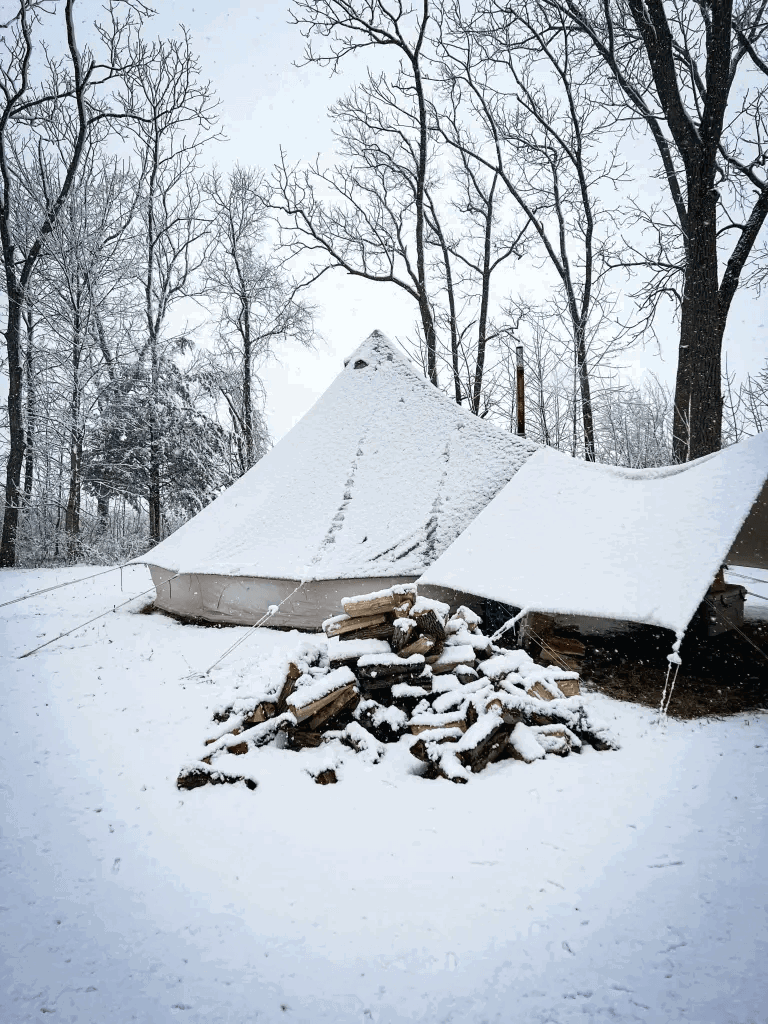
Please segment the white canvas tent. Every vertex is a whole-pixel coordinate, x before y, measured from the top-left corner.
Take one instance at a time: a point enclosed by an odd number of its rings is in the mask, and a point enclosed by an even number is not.
[[[138,561],[149,564],[157,591],[156,606],[173,613],[215,622],[254,623],[272,606],[282,604],[268,624],[318,629],[323,619],[339,612],[341,596],[414,580],[444,551],[539,447],[502,431],[445,398],[377,331],[346,361],[344,370],[301,421],[252,469],[210,505]]]
[[[768,568],[768,432],[688,464],[651,470],[630,470],[581,462],[551,449],[540,449],[454,543],[422,575],[418,584],[425,593],[443,593],[452,589],[517,608],[562,615],[643,623],[667,628],[679,634],[685,630],[722,563]]]

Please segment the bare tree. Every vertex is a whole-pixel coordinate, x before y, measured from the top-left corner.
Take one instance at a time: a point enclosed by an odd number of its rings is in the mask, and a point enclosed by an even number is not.
[[[437,385],[437,339],[428,278],[427,227],[427,190],[429,185],[430,139],[425,50],[430,19],[430,0],[419,0],[411,7],[399,2],[390,6],[383,0],[293,0],[291,15],[307,39],[305,62],[336,69],[347,56],[377,49],[394,53],[399,61],[395,76],[369,73],[368,80],[333,109],[347,163],[325,173],[318,168],[298,176],[288,174],[284,163],[278,176],[283,208],[310,249],[324,253],[325,267],[338,267],[355,276],[397,285],[417,302],[426,350],[428,378]],[[316,187],[328,187],[339,201],[329,204],[321,202]],[[313,50],[313,39],[328,41],[324,52]]]
[[[274,252],[268,250],[270,188],[263,175],[254,169],[238,166],[224,178],[216,169],[206,178],[205,191],[212,212],[211,225],[213,245],[204,268],[208,293],[219,306],[219,348],[211,363],[212,382],[227,404],[239,448],[241,473],[251,468],[264,452],[268,438],[265,425],[256,404],[254,381],[257,364],[265,359],[280,341],[294,340],[306,346],[312,343],[313,310],[299,295],[299,289]]]
[[[22,335],[21,324],[26,292],[45,240],[52,230],[73,186],[86,143],[94,126],[111,115],[98,98],[98,89],[122,74],[124,49],[137,20],[149,11],[137,0],[109,0],[107,26],[97,32],[105,57],[100,61],[89,48],[81,50],[78,44],[73,0],[65,0],[62,9],[67,42],[66,57],[56,60],[43,48],[43,79],[36,78],[34,41],[51,9],[41,0],[17,0],[2,28],[0,68],[0,237],[8,307],[5,333],[8,361],[10,447],[6,471],[5,506],[0,556],[0,566],[15,565],[16,541],[21,500],[20,483],[24,456]],[[55,152],[61,168],[59,188],[47,198],[44,214],[37,226],[36,239],[21,261],[17,256],[13,225],[18,195],[13,153],[36,160],[40,153]],[[75,130],[69,139],[51,141],[49,133],[53,113],[66,107]]]
[[[605,96],[605,110],[621,109],[646,129],[659,160],[658,173],[669,202],[649,220],[655,246],[634,264],[654,272],[655,293],[673,295],[680,308],[680,336],[675,398],[675,456],[681,462],[719,449],[722,425],[721,361],[723,335],[731,304],[768,213],[767,139],[768,93],[768,5],[762,0],[712,0],[707,3],[653,0],[536,0],[536,5],[553,32],[567,32],[581,47],[582,59],[591,69],[594,91]],[[495,15],[505,20],[510,12],[507,3],[492,0]]]
[[[608,137],[615,124],[609,119],[579,64],[567,33],[557,32],[538,16],[534,5],[519,5],[504,11],[503,17],[481,17],[465,24],[457,4],[443,20],[443,78],[450,91],[450,117],[435,116],[440,133],[469,166],[484,168],[504,188],[537,237],[543,262],[553,270],[562,293],[579,387],[585,458],[595,460],[595,442],[588,339],[595,331],[595,320],[606,322],[611,300],[605,281],[611,265],[612,216],[599,195],[622,179],[624,170]],[[629,340],[626,326],[615,321],[612,345]],[[480,126],[481,138],[475,138],[474,125]]]
[[[191,49],[188,34],[182,28],[182,38],[152,43],[137,42],[132,49],[132,71],[126,75],[122,104],[132,116],[126,122],[132,130],[138,170],[138,279],[143,297],[145,332],[139,358],[148,362],[148,472],[147,493],[150,539],[156,542],[162,537],[162,506],[161,483],[164,448],[159,415],[159,393],[168,315],[175,304],[203,286],[194,282],[208,255],[207,228],[199,163],[204,146],[216,137],[216,102],[211,85],[200,78],[200,64]]]
[[[76,181],[47,240],[39,265],[47,284],[39,307],[49,336],[66,354],[61,366],[66,367],[68,399],[69,470],[68,493],[64,526],[72,554],[77,550],[80,529],[83,474],[83,450],[89,403],[102,403],[116,386],[116,362],[103,326],[116,300],[121,305],[125,300],[126,281],[125,266],[130,260],[127,237],[135,206],[134,179],[116,160],[101,155],[102,138],[92,138],[81,161]],[[42,194],[51,193],[56,166],[43,169]],[[103,521],[108,513],[109,493],[100,493],[98,516]],[[30,190],[29,203],[34,202],[34,190]]]
[[[636,468],[645,468],[669,465],[675,462],[672,447],[672,416],[673,400],[669,389],[653,375],[647,375],[640,384],[627,383],[606,387],[597,406],[597,431],[599,460],[604,463]]]

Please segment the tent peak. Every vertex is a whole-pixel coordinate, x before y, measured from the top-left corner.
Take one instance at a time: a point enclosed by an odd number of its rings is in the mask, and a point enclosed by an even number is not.
[[[375,366],[387,362],[398,360],[410,367],[410,363],[383,332],[376,329],[344,360],[344,366],[360,369],[371,365]]]

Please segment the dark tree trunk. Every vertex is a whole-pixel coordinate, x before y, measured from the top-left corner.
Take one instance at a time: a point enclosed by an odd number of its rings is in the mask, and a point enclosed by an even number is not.
[[[581,404],[585,455],[586,461],[595,462],[595,445],[593,411],[591,399],[591,392],[588,368],[584,326],[578,325],[576,333],[576,357]]]
[[[243,422],[245,446],[246,469],[250,469],[255,464],[254,451],[252,405],[252,348],[250,330],[250,322],[248,304],[245,300],[243,306]]]
[[[150,540],[157,544],[161,539],[162,530],[161,523],[161,464],[162,448],[158,413],[159,371],[159,363],[157,353],[157,340],[152,338],[152,357],[149,436],[149,461],[148,504]]]
[[[34,454],[36,407],[36,393],[34,377],[34,325],[31,304],[27,301],[24,317],[26,325],[27,340],[25,366],[26,378],[26,426],[25,449],[24,482],[24,504],[29,505],[32,491],[34,474]]]
[[[673,439],[675,457],[678,462],[685,462],[718,450],[721,446],[722,401],[721,382],[721,354],[725,320],[720,314],[716,222],[717,197],[707,176],[705,180],[689,180],[689,225],[688,254],[681,313],[681,333],[675,395]]]
[[[478,337],[477,354],[473,386],[472,405],[472,411],[478,416],[480,412],[487,340],[487,322],[489,303],[491,268],[491,244],[492,238],[494,194],[497,178],[495,177],[486,203],[483,260],[481,280],[481,299],[478,326]]]
[[[431,308],[426,292],[422,290],[419,297],[419,303],[422,325],[424,332],[427,355],[427,375],[432,384],[438,387],[437,362],[436,356],[437,348],[437,340]]]
[[[2,538],[0,542],[0,567],[14,567],[16,560],[16,545],[21,498],[20,485],[25,446],[24,435],[22,393],[21,327],[22,295],[15,281],[7,279],[8,317],[6,332],[9,386],[8,397],[9,451],[6,469],[5,504]]]
[[[79,371],[81,352],[81,343],[79,317],[76,312],[72,343],[72,387],[70,399],[70,457],[68,497],[65,520],[65,532],[71,537],[77,536],[80,531],[81,477],[83,436],[80,423],[81,403],[81,391]]]
[[[97,518],[100,528],[105,531],[108,526],[109,522],[110,495],[105,493],[100,493],[97,498]]]

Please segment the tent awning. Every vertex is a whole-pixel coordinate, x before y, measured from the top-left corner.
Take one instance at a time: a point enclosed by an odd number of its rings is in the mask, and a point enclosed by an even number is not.
[[[684,632],[717,571],[733,551],[739,562],[768,568],[768,436],[766,432],[719,452],[684,465],[651,470],[629,470],[578,461],[551,449],[539,450],[520,470],[458,538],[421,576],[418,583],[452,588],[513,606],[539,611],[638,622]]]

